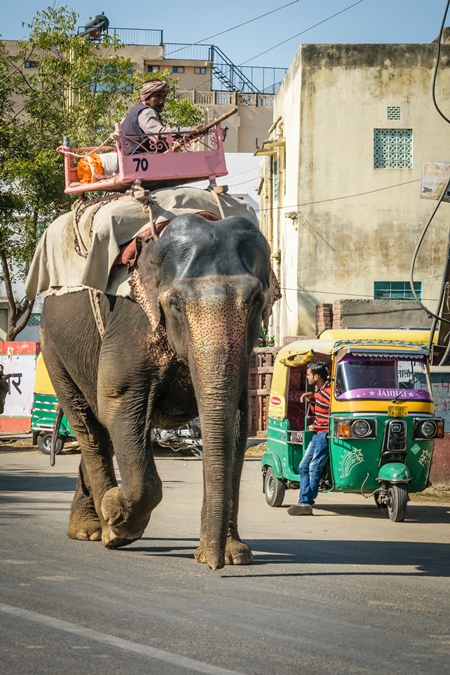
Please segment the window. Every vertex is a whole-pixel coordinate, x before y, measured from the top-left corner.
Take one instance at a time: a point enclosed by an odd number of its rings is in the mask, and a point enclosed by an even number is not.
[[[160,71],[160,67],[158,66],[151,65],[147,66],[147,71],[150,72],[158,72]]]
[[[396,282],[384,281],[374,281],[374,299],[412,300],[415,299],[412,293],[409,281],[400,281]],[[414,282],[414,289],[419,299],[422,300],[422,282]]]
[[[412,168],[412,129],[374,129],[374,168]]]
[[[401,120],[401,106],[387,106],[386,113],[386,120],[389,121],[397,121]]]
[[[175,73],[184,73],[185,71],[185,70],[184,66],[173,66],[172,68],[172,72]]]
[[[38,64],[37,61],[26,61],[25,64],[25,68],[37,68]]]
[[[28,321],[28,325],[39,325],[40,323],[41,314],[39,313],[31,313]]]
[[[206,74],[206,67],[195,67],[194,69],[194,73],[197,74]]]

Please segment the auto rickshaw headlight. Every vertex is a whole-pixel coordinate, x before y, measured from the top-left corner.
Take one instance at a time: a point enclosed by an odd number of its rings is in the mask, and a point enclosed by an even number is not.
[[[419,419],[415,419],[414,433],[414,437],[419,439],[422,438],[427,440],[444,437],[444,420],[437,418],[423,420]]]
[[[436,434],[437,429],[436,425],[434,421],[427,421],[422,423],[421,427],[421,431],[425,438],[431,438],[435,436]]]
[[[368,421],[364,420],[358,420],[352,423],[352,431],[353,435],[359,438],[363,438],[369,435],[371,431],[371,426]]]
[[[342,418],[335,418],[335,424],[334,428],[336,438],[376,438],[376,424],[375,420],[358,419]]]

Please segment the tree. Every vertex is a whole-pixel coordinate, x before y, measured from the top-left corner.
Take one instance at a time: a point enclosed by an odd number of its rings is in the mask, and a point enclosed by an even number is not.
[[[116,36],[104,35],[98,43],[76,34],[77,14],[66,7],[50,7],[38,13],[28,26],[29,39],[18,43],[18,52],[13,55],[0,43],[0,245],[1,280],[5,283],[9,312],[7,339],[14,339],[25,326],[32,309],[32,303],[14,298],[13,281],[25,278],[38,241],[47,224],[69,209],[74,198],[64,194],[63,156],[54,150],[69,135],[72,147],[100,145],[114,128],[114,123],[123,118],[130,107],[137,99],[140,85],[149,75],[134,70],[132,62],[118,53],[122,45]],[[165,121],[177,125],[197,124],[201,119],[201,110],[187,101],[175,101],[176,82],[172,80]],[[162,77],[169,81],[169,72],[163,72]],[[30,63],[36,62],[36,68],[25,68]]]

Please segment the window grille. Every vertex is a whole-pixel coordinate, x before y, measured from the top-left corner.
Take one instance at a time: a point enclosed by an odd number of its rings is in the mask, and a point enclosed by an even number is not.
[[[150,72],[159,72],[160,70],[160,66],[150,65],[148,66],[147,67],[147,71]]]
[[[41,314],[39,313],[31,313],[28,321],[28,325],[38,325],[40,324],[40,320]]]
[[[411,290],[410,282],[374,281],[374,299],[412,300],[415,299]],[[422,282],[414,282],[414,289],[419,299],[422,300]]]
[[[195,67],[194,69],[194,73],[197,74],[206,74],[206,67]]]
[[[279,189],[279,185],[278,164],[278,160],[274,159],[273,162],[273,199],[274,201],[278,201]]]
[[[25,61],[25,68],[37,68],[38,64],[37,61]]]
[[[412,168],[413,159],[412,154],[413,147],[412,142],[412,129],[374,129],[374,168]]]
[[[185,67],[183,66],[173,66],[172,68],[172,72],[175,73],[184,73],[185,71]]]
[[[387,121],[397,121],[401,120],[401,106],[387,106],[386,117]]]

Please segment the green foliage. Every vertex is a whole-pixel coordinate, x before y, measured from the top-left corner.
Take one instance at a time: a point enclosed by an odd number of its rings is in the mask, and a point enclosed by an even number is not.
[[[138,98],[140,86],[150,75],[134,70],[131,60],[120,55],[121,45],[117,37],[105,35],[99,43],[76,34],[77,15],[71,8],[53,6],[37,13],[29,27],[29,39],[18,43],[18,53],[9,53],[0,41],[0,260],[3,280],[14,269],[14,276],[25,277],[43,227],[70,207],[73,198],[64,194],[63,156],[55,150],[69,136],[72,147],[95,146],[104,141]],[[167,121],[176,125],[194,125],[201,121],[201,110],[188,102],[175,100],[176,81],[170,80],[171,88],[165,115]],[[25,68],[26,61],[37,61],[38,68]],[[169,80],[168,71],[160,75]]]

